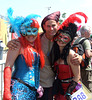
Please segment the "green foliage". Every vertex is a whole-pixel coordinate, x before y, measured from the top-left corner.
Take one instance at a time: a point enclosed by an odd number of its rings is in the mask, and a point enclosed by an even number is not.
[[[62,16],[63,17],[59,19],[59,24],[62,24],[64,20],[66,17],[66,13],[63,13]]]
[[[66,17],[66,13],[63,13],[62,16],[62,18],[65,18]]]

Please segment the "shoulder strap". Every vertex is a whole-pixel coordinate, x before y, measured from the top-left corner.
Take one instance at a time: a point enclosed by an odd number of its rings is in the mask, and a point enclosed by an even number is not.
[[[83,39],[78,43],[81,44],[86,40],[88,39],[85,38]]]

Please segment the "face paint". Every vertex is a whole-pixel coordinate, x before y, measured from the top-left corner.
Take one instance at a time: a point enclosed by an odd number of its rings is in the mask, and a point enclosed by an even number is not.
[[[66,43],[70,42],[71,38],[69,34],[64,33],[60,33],[56,38],[55,41],[63,41],[61,42]]]

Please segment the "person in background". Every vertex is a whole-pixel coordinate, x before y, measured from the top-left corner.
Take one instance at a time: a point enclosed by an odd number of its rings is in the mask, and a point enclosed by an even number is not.
[[[73,45],[73,44],[75,41],[76,40],[80,37],[76,34],[76,38],[75,36],[71,45]]]
[[[3,60],[3,49],[7,46],[2,42],[4,41],[0,40],[0,60]]]
[[[51,55],[49,55],[51,51],[53,44],[53,40],[52,42],[53,37],[56,33],[58,29],[59,25],[60,11],[59,11],[52,13],[46,16],[42,21],[41,26],[43,30],[43,32],[40,37],[41,38],[41,42],[43,53],[44,51],[45,57],[44,56],[45,60],[45,64],[43,69],[40,69],[40,85],[43,87],[44,91],[43,95],[40,99],[39,97],[39,100],[53,100],[52,88],[55,77],[55,75],[52,69],[52,67],[50,63],[49,56]],[[17,40],[14,40],[10,41],[7,45],[8,47],[12,49],[16,49],[17,47],[16,45],[20,44],[19,43],[19,41]],[[73,64],[80,64],[81,62],[81,58],[80,56],[76,54],[72,60],[71,58],[71,62],[73,62]]]
[[[84,39],[87,39],[85,40],[84,41],[82,44],[84,48],[86,56],[87,56],[89,60],[89,64],[87,68],[85,69],[81,69],[81,75],[83,84],[89,89],[91,89],[91,86],[90,88],[89,85],[89,79],[90,81],[89,77],[90,79],[90,75],[87,70],[92,70],[91,63],[92,52],[91,47],[90,40],[89,40],[91,32],[91,27],[85,24],[85,25],[82,26],[79,31],[80,31],[81,37],[80,37],[73,43],[76,44],[77,44]],[[85,77],[84,78],[84,76],[85,76]],[[92,90],[91,90],[91,91],[92,91]]]
[[[92,34],[91,34],[89,39],[91,44],[91,50],[92,48]]]
[[[42,96],[43,93],[42,92],[43,90],[39,83],[40,73],[40,67],[43,68],[44,66],[44,55],[41,48],[39,33],[38,34],[39,25],[38,21],[35,19],[40,16],[35,14],[33,15],[31,14],[24,18],[19,16],[15,18],[13,18],[11,12],[13,12],[13,11],[10,7],[7,12],[8,12],[9,23],[12,27],[11,31],[12,30],[21,36],[17,39],[20,41],[20,45],[19,47],[18,45],[16,50],[13,50],[9,49],[7,55],[4,72],[4,89],[3,100],[36,100],[37,93],[39,94],[38,97],[38,98]],[[14,69],[14,71],[12,70]],[[14,68],[13,67],[14,65]]]

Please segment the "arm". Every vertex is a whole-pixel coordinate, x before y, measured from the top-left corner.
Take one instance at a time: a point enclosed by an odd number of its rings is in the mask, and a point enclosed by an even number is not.
[[[88,58],[92,57],[92,51],[90,50],[85,50],[85,53]]]
[[[68,63],[71,67],[72,71],[74,75],[73,80],[72,79],[71,83],[67,89],[66,96],[67,100],[71,100],[70,97],[71,94],[77,85],[79,80],[80,80],[80,65],[73,65],[70,60],[74,55],[74,51],[70,51],[69,55],[67,61],[68,59]]]
[[[89,40],[85,40],[83,43],[84,49],[85,49],[85,53],[88,58],[92,57],[91,46],[91,45]]]
[[[9,49],[7,55],[5,66],[4,73],[4,89],[3,100],[11,100],[11,94],[10,90],[11,78],[12,70],[11,69],[13,65],[15,60],[17,57],[19,53],[19,49],[11,51],[13,50]]]
[[[74,75],[73,81],[74,80],[76,82],[78,82],[80,78],[80,65],[76,64],[78,65],[73,65],[71,62],[71,60],[74,56],[75,52],[72,50],[71,49],[69,55],[68,59],[68,63],[71,67],[72,71]]]
[[[14,50],[18,48],[19,45],[20,47],[20,43],[18,39],[13,39],[15,40],[12,40],[7,43],[7,47],[12,50]]]

